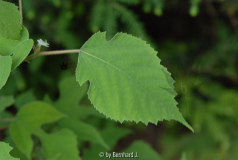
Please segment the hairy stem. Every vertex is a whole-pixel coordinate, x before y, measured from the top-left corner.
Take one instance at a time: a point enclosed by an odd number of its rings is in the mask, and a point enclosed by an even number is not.
[[[53,51],[41,52],[33,54],[27,57],[24,61],[30,62],[28,61],[34,58],[39,56],[54,55],[67,54],[78,53],[82,50],[78,49],[73,49],[75,50],[65,50]]]
[[[22,2],[23,1],[19,0],[19,9],[21,17],[20,22],[21,25],[23,25],[23,20],[22,7]]]

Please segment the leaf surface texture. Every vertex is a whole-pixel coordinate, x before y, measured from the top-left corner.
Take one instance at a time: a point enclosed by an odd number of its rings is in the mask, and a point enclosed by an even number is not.
[[[16,158],[13,158],[9,153],[12,149],[12,147],[11,147],[7,144],[3,142],[0,142],[0,159],[3,160],[20,160]]]
[[[3,37],[9,39],[13,39],[17,40],[20,39],[20,34],[21,26],[20,21],[21,17],[20,13],[15,5],[8,2],[3,2],[5,1],[0,0],[0,37]]]
[[[5,85],[10,74],[11,70],[11,68],[12,60],[10,56],[1,56],[0,54],[0,89]]]
[[[21,108],[21,110],[17,113],[16,120],[11,124],[10,129],[10,133],[13,140],[13,141],[19,150],[30,159],[30,155],[33,147],[33,143],[31,137],[32,134],[38,135],[41,130],[40,127],[44,124],[56,121],[63,117],[64,115],[51,106],[45,103],[39,101],[35,101],[30,103]]]
[[[117,34],[114,38],[109,41],[106,40],[106,32],[96,32],[82,47],[78,59],[78,64],[76,72],[76,78],[80,85],[90,80],[90,88],[88,92],[89,98],[96,108],[98,110],[102,113],[111,118],[122,122],[126,120],[138,122],[140,121],[146,124],[150,122],[155,124],[159,121],[172,119],[180,122],[192,130],[191,126],[186,122],[176,106],[177,104],[174,98],[176,94],[174,91],[173,82],[169,72],[160,64],[160,59],[156,56],[157,52],[152,49],[145,41],[127,34],[121,33]]]

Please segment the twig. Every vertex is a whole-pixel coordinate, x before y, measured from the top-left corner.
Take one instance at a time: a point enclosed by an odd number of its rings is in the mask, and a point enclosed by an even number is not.
[[[23,1],[19,0],[19,9],[21,17],[20,22],[21,25],[23,25],[23,20],[22,7],[22,2]]]

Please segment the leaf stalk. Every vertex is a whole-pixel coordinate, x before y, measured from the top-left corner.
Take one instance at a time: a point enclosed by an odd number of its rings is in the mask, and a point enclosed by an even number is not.
[[[64,50],[54,51],[50,51],[35,53],[27,57],[24,61],[29,62],[29,60],[33,59],[34,58],[39,56],[54,55],[69,54],[78,53],[82,50],[78,49],[74,49],[72,50]]]

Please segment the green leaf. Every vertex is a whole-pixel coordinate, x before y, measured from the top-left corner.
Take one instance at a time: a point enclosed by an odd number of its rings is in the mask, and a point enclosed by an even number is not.
[[[182,156],[181,160],[187,160],[187,158],[185,153],[183,153]]]
[[[104,114],[99,113],[93,106],[93,105],[88,106],[84,106],[80,105],[78,114],[77,115],[78,118],[80,119],[84,119],[90,117],[88,116],[92,116],[100,118],[104,118],[104,119],[106,118]]]
[[[26,28],[24,27],[23,26],[21,33],[21,38],[18,42],[18,40],[7,39],[2,37],[0,37],[0,46],[1,50],[0,51],[0,55],[4,56],[13,54],[12,55],[12,70],[13,70],[24,60],[31,50],[33,45],[33,40],[31,39],[29,39],[29,34]]]
[[[52,105],[53,107],[54,105],[54,101],[52,100],[48,94],[47,94],[43,97],[43,101],[47,103]]]
[[[14,157],[19,158],[21,160],[28,160],[24,154],[21,154],[23,153],[19,151],[13,142],[11,137],[10,136],[9,132],[8,131],[4,140],[4,142],[8,143],[11,147],[12,147],[14,148],[10,151],[10,155]]]
[[[4,109],[10,106],[14,103],[14,99],[13,96],[0,96],[0,112],[4,110],[6,110]],[[1,120],[1,116],[0,118]]]
[[[1,119],[7,119],[15,117],[13,115],[13,114],[7,111],[4,111],[0,112],[0,119],[1,123],[0,124],[0,128],[5,128],[5,127],[10,125],[11,123],[11,121],[1,121]]]
[[[10,56],[1,56],[0,54],[0,89],[5,85],[10,74],[11,70],[11,68],[12,60]]]
[[[101,133],[107,144],[109,145],[110,149],[111,150],[117,143],[120,139],[131,133],[132,133],[132,131],[128,129],[116,127],[117,126],[108,126],[110,127],[106,127]],[[85,160],[98,160],[102,159],[97,155],[101,152],[106,152],[110,150],[107,150],[101,146],[100,146],[97,144],[90,149],[84,149],[83,153]]]
[[[104,5],[106,9],[105,16],[103,16],[104,22],[103,21],[104,26],[103,26],[105,31],[107,31],[107,39],[111,39],[117,32],[115,31],[117,31],[118,21],[118,15],[116,11],[115,13],[115,9],[111,6],[111,3],[107,3],[106,7],[105,5]]]
[[[134,142],[133,142],[131,146],[125,150],[123,151],[126,153],[134,153],[134,155],[135,157],[137,153],[138,159],[143,160],[161,160],[160,156],[159,155],[149,144],[142,141],[136,141]],[[120,158],[123,160],[127,160],[129,158]],[[116,157],[115,159],[117,159]]]
[[[59,88],[60,96],[56,103],[54,105],[58,110],[70,116],[71,117],[78,118],[78,113],[82,111],[80,111],[79,103],[82,98],[86,95],[86,90],[87,92],[88,85],[86,84],[81,87],[78,84],[74,76],[71,76],[60,81]]]
[[[173,85],[175,81],[172,79],[171,75],[164,66],[163,68],[163,73],[165,74],[166,78],[166,79],[168,83],[171,87],[172,88],[163,88],[166,90],[170,93],[175,96],[177,95],[176,91],[174,90],[174,86]]]
[[[57,160],[80,160],[79,153],[77,146],[77,139],[75,135],[69,130],[68,129],[64,129],[56,133],[50,134],[43,134],[41,133],[39,137],[42,143],[43,150],[47,158],[51,158],[58,157]]]
[[[30,52],[33,46],[33,42],[34,43],[32,39],[29,39],[29,34],[26,28],[23,27],[22,32],[22,37],[25,37],[23,41],[22,41],[15,47],[14,48],[12,51],[13,56],[12,57],[12,70],[14,70],[17,66],[21,64],[22,62],[27,56]]]
[[[86,140],[90,140],[88,141],[99,143],[103,146],[107,148],[107,146],[100,134],[94,127],[87,124],[78,120],[77,118],[79,118],[83,111],[79,105],[80,100],[85,96],[88,87],[87,83],[81,87],[80,87],[76,81],[74,76],[71,77],[68,77],[64,79],[60,82],[59,87],[60,96],[58,100],[53,104],[57,109],[63,113],[67,114],[70,118],[65,118],[59,121],[59,124],[63,127],[70,129],[77,135],[79,139]]]
[[[13,140],[13,141],[19,150],[26,155],[28,159],[30,159],[30,155],[32,150],[33,144],[31,137],[32,134],[36,134],[42,124],[53,122],[58,120],[64,116],[54,108],[51,106],[45,103],[39,101],[35,101],[35,102],[28,103],[28,104],[21,108],[21,110],[17,113],[16,120],[11,124],[10,129],[10,133]]]
[[[168,81],[168,74],[165,74],[165,68],[160,63],[160,59],[156,57],[156,52],[150,46],[140,39],[127,34],[121,33],[117,34],[114,38],[109,41],[105,41],[106,33],[97,32],[82,47],[78,59],[78,64],[76,72],[76,78],[80,85],[89,80],[90,82],[90,88],[88,92],[89,98],[97,110],[103,113],[107,116],[118,121],[122,122],[126,120],[138,122],[140,121],[146,124],[150,122],[155,124],[159,121],[172,119],[180,122],[192,130],[191,126],[186,122],[176,106],[175,95],[167,90],[173,90],[173,86],[171,86],[171,77]]]
[[[122,22],[126,25],[127,29],[130,33],[139,37],[145,40],[149,40],[149,38],[146,33],[146,30],[142,22],[140,22],[138,16],[133,11],[128,9],[127,7],[123,5],[117,4],[118,5],[113,5],[114,10],[120,15],[120,18]]]
[[[28,103],[36,100],[36,99],[35,95],[34,95],[32,90],[30,90],[25,92],[24,92],[20,94],[16,97],[15,107],[18,109],[19,109],[24,106],[24,105]]]
[[[20,21],[21,17],[20,13],[17,8],[17,6],[8,2],[3,2],[5,1],[0,0],[0,37],[3,37],[9,39],[13,39],[17,40],[20,39],[20,34],[21,26]]]
[[[109,148],[113,148],[121,138],[125,137],[125,136],[134,133],[130,130],[125,128],[122,128],[114,126],[108,126],[108,127],[104,129],[101,133],[103,136],[104,139],[105,137],[106,143],[111,147]]]
[[[12,147],[11,147],[7,144],[3,142],[0,142],[0,159],[3,160],[17,160],[17,158],[15,158],[11,157],[9,153],[12,149]]]
[[[106,144],[98,131],[92,126],[88,125],[88,124],[83,122],[76,119],[70,118],[64,118],[58,122],[61,127],[67,128],[71,130],[77,135],[79,139],[86,140],[92,142],[101,144],[103,147],[108,148],[107,144]]]
[[[0,46],[1,50],[0,51],[0,55],[4,56],[11,55],[13,50],[14,50],[14,48],[23,42],[29,39],[29,35],[27,29],[24,27],[23,27],[21,32],[21,36],[19,40],[6,39],[6,38],[0,36]]]
[[[133,4],[134,5],[140,3],[140,1],[138,0],[129,0],[131,1],[125,0],[117,0],[115,1],[125,3],[130,5]]]
[[[99,0],[95,2],[92,8],[91,17],[90,24],[90,28],[92,31],[93,32],[97,32],[101,27],[103,23],[106,10],[105,6],[106,4],[106,2],[104,1]]]

